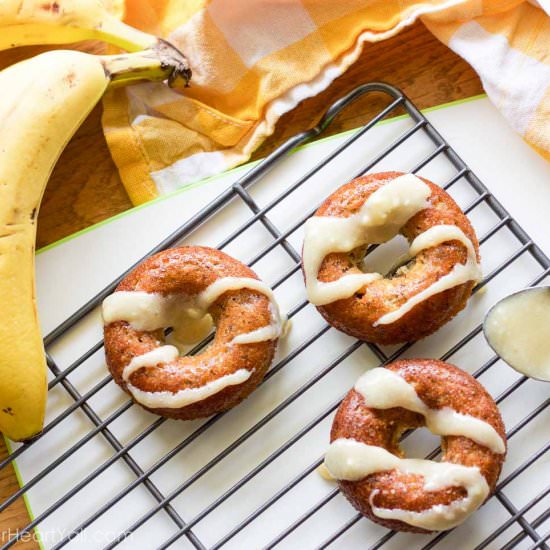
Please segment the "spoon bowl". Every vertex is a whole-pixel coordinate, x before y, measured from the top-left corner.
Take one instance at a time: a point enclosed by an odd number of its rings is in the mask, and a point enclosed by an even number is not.
[[[521,374],[540,381],[550,382],[550,286],[538,286],[520,290],[505,297],[492,306],[486,314],[483,323],[483,329],[484,335],[490,347],[512,368]]]

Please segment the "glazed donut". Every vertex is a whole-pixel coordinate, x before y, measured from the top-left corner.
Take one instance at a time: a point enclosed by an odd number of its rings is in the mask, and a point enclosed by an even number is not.
[[[192,419],[208,416],[233,407],[249,395],[261,381],[272,361],[282,326],[279,310],[269,287],[260,281],[253,271],[237,260],[218,250],[204,247],[187,246],[163,251],[145,260],[123,279],[113,294],[106,298],[103,304],[104,336],[107,365],[115,381],[139,404],[153,413],[177,419]],[[214,340],[206,350],[196,356],[181,356],[178,347],[166,343],[187,344],[201,341],[211,330],[213,323],[216,328]],[[172,327],[173,333],[166,338],[164,331]]]
[[[464,308],[474,286],[481,276],[479,264],[479,245],[471,224],[455,202],[443,189],[423,178],[397,172],[385,172],[357,178],[335,191],[306,223],[302,263],[308,299],[332,326],[361,340],[383,344],[393,344],[418,340],[434,332]],[[399,233],[407,239],[410,245],[409,253],[404,264],[385,277],[377,273],[364,273],[359,267],[365,256],[368,245],[386,242]]]
[[[452,365],[436,360],[409,359],[395,362],[385,367],[374,368],[362,376],[340,405],[332,425],[330,446],[325,457],[325,465],[332,476],[337,479],[340,489],[355,508],[375,522],[395,530],[423,533],[450,529],[461,523],[485,501],[494,490],[506,454],[506,440],[504,426],[496,404],[481,384],[470,375]],[[441,462],[404,458],[398,440],[407,429],[425,426],[441,437],[443,454]]]

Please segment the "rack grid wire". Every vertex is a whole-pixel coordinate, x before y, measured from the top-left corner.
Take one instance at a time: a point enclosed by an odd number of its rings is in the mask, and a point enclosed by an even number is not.
[[[448,189],[462,178],[477,195],[464,211],[470,212],[482,203],[487,204],[499,221],[479,238],[481,244],[506,227],[521,244],[516,251],[486,275],[474,290],[478,291],[525,254],[530,254],[540,268],[540,273],[529,283],[536,286],[550,274],[550,260],[508,213],[426,118],[401,91],[385,83],[368,83],[357,88],[330,107],[317,126],[294,136],[249,171],[213,201],[151,250],[147,256],[163,250],[188,237],[207,221],[215,217],[234,200],[241,200],[251,212],[248,220],[224,238],[217,248],[223,249],[258,221],[272,237],[270,244],[257,252],[248,263],[252,267],[278,246],[291,260],[291,266],[272,286],[276,288],[300,271],[300,254],[289,238],[315,210],[308,212],[292,226],[281,232],[269,215],[274,208],[284,203],[296,189],[382,120],[400,110],[413,121],[413,125],[367,163],[361,170],[362,175],[418,132],[424,133],[436,148],[410,171],[417,172],[442,154],[457,172],[443,187]],[[0,504],[0,512],[6,509],[94,437],[100,435],[111,446],[113,454],[20,530],[3,545],[3,549],[9,548],[82,490],[115,462],[123,461],[134,476],[134,480],[52,546],[59,549],[76,538],[138,486],[144,487],[155,501],[150,508],[105,547],[114,548],[159,512],[164,512],[175,525],[175,533],[167,540],[159,541],[158,548],[169,548],[184,536],[194,548],[221,548],[295,487],[322,463],[321,456],[276,492],[214,544],[207,546],[194,530],[195,526],[336,410],[342,397],[338,398],[215,500],[190,519],[184,520],[173,504],[174,499],[218,464],[226,457],[362,346],[367,346],[382,366],[400,357],[412,344],[406,344],[389,353],[377,345],[356,341],[236,439],[185,481],[177,480],[169,492],[164,491],[151,479],[154,473],[218,422],[225,413],[211,417],[149,468],[141,468],[129,452],[167,421],[159,417],[124,445],[109,426],[134,405],[130,400],[103,419],[88,401],[112,380],[108,375],[86,392],[81,393],[68,377],[103,347],[100,341],[67,367],[60,367],[49,352],[51,346],[100,304],[132,267],[86,303],[44,338],[49,368],[53,376],[49,383],[49,389],[62,386],[73,402],[58,416],[47,423],[41,435],[14,450],[11,455],[0,463],[2,469],[30,450],[36,443],[75,411],[80,410],[91,421],[92,429]],[[370,122],[353,134],[277,197],[261,207],[250,192],[251,187],[292,150],[322,133],[339,113],[359,97],[373,93],[382,94],[389,103]],[[533,548],[546,548],[550,534],[536,531],[550,516],[548,507],[529,521],[525,515],[550,494],[549,486],[518,508],[502,490],[547,452],[550,447],[548,441],[499,482],[494,496],[509,514],[478,546],[484,549],[513,525],[521,527],[502,547],[512,548],[528,539]],[[274,548],[338,496],[338,489],[332,489],[319,501],[300,515],[264,547]],[[267,381],[323,336],[331,327],[324,326],[272,367],[266,377]],[[357,513],[317,547],[337,546],[342,536],[360,521],[366,521]],[[550,402],[547,398],[507,432],[508,438],[512,438],[547,408]],[[479,324],[441,357],[444,361],[459,351],[483,330]],[[499,404],[528,380],[521,376],[495,399]],[[493,356],[473,374],[478,378],[497,363],[499,357]],[[450,532],[443,532],[429,539],[422,548],[435,548]],[[395,532],[387,531],[370,547],[381,548],[395,536]],[[288,315],[291,319],[307,306],[306,300],[289,310]],[[196,354],[211,341],[211,336],[190,351]],[[435,458],[440,450],[435,448],[426,458]]]

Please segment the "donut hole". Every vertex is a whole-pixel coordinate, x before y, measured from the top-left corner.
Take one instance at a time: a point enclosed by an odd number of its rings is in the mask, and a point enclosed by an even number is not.
[[[440,436],[433,434],[426,426],[421,426],[416,428],[413,432],[400,443],[400,448],[406,458],[419,459],[423,459],[434,449],[442,444],[442,439]],[[440,461],[440,454],[439,456],[431,459],[435,461]]]
[[[390,240],[375,247],[368,251],[367,246],[354,250],[350,256],[350,260],[364,273],[370,273],[375,272],[383,274],[388,278],[394,275],[399,269],[415,260],[409,258],[408,254],[409,248],[409,244],[406,238],[399,234]]]
[[[175,346],[179,351],[181,356],[187,355],[188,353],[199,345],[202,352],[206,351],[214,339],[209,337],[215,334],[216,327],[212,316],[208,312],[205,316],[198,319],[191,319],[187,320],[180,325],[168,327],[164,329],[164,339],[165,343]]]

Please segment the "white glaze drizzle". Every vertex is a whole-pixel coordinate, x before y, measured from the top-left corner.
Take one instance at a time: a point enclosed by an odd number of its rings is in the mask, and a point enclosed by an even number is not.
[[[186,310],[180,314],[191,317],[194,310],[192,300],[177,296],[169,296],[141,291],[118,291],[105,298],[102,305],[102,316],[105,325],[122,320],[127,322],[137,330],[150,331],[170,326],[179,315],[177,309]]]
[[[243,383],[252,375],[251,371],[244,369],[240,369],[232,373],[213,380],[199,387],[183,389],[173,393],[168,391],[154,392],[146,392],[130,384],[126,384],[129,390],[137,401],[147,407],[152,408],[180,408],[205,399],[219,392],[229,386],[238,385]]]
[[[273,340],[277,338],[283,334],[285,327],[281,328],[281,320],[279,314],[271,301],[269,305],[270,310],[271,320],[270,324],[247,333],[240,334],[234,337],[231,342],[233,344],[241,344],[256,343],[264,341]]]
[[[460,413],[448,407],[440,409],[431,409],[420,399],[413,386],[397,373],[382,367],[378,367],[368,371],[358,379],[354,387],[357,392],[361,394],[367,406],[377,409],[385,409],[399,407],[421,414],[425,419],[427,428],[434,434],[444,436],[451,435],[467,437],[488,448],[494,453],[503,454],[506,449],[505,442],[492,425],[476,417]]]
[[[322,462],[317,468],[316,470],[319,475],[326,481],[333,482],[337,481],[331,474],[326,466],[324,462]]]
[[[410,173],[396,178],[371,194],[357,213],[346,218],[327,216],[316,216],[308,220],[305,225],[305,235],[303,249],[303,262],[308,300],[315,305],[324,305],[353,295],[356,291],[382,276],[377,273],[368,273],[345,275],[333,282],[322,282],[318,280],[318,273],[324,259],[328,254],[336,252],[348,252],[366,244],[383,243],[394,237],[402,226],[415,214],[428,206],[427,200],[430,195],[430,188],[418,178]]]
[[[130,376],[136,371],[144,367],[153,367],[161,364],[165,366],[175,362],[179,357],[179,351],[177,347],[170,345],[166,345],[155,348],[144,354],[134,357],[124,369],[122,375],[128,389],[138,402],[150,408],[179,408],[205,399],[229,386],[243,383],[251,376],[251,372],[246,369],[242,369],[221,377],[196,388],[188,388],[173,392],[164,391],[158,392],[147,392],[136,387],[130,383]]]
[[[325,464],[331,475],[340,480],[358,481],[374,473],[383,471],[398,470],[406,474],[416,474],[424,477],[424,489],[429,492],[452,486],[464,487],[468,495],[448,505],[435,505],[428,509],[417,512],[400,509],[389,509],[373,506],[373,499],[376,495],[375,491],[371,494],[370,503],[374,514],[382,518],[399,520],[418,527],[431,530],[447,530],[459,524],[482,504],[489,494],[489,486],[477,467],[471,467],[445,462],[436,462],[418,459],[402,459],[392,454],[382,447],[367,445],[352,439],[341,438],[334,441],[330,446],[325,456]]]
[[[409,298],[406,302],[396,309],[380,317],[373,325],[377,326],[383,324],[391,324],[399,319],[423,301],[434,295],[469,281],[478,281],[481,277],[481,268],[477,261],[476,253],[472,243],[459,227],[452,225],[438,225],[430,228],[416,237],[411,244],[409,251],[410,257],[417,255],[420,251],[436,246],[444,242],[455,240],[460,241],[466,248],[468,252],[466,264],[457,263],[449,273],[445,275],[423,290]]]
[[[168,345],[160,346],[144,354],[133,357],[123,370],[122,377],[125,382],[129,382],[130,377],[133,373],[141,368],[155,366],[161,364],[169,364],[175,362],[179,356],[179,351],[176,346]]]
[[[105,324],[120,320],[124,320],[137,330],[151,331],[172,326],[179,342],[186,343],[195,343],[203,339],[210,331],[212,326],[210,317],[207,313],[208,308],[225,292],[246,288],[260,292],[269,298],[271,320],[270,325],[253,331],[247,334],[237,335],[231,343],[240,344],[251,343],[275,339],[282,334],[284,319],[281,315],[272,290],[263,282],[255,279],[243,277],[224,277],[217,280],[196,296],[174,295],[165,296],[160,294],[137,291],[118,291],[107,297],[103,303],[103,319]]]

